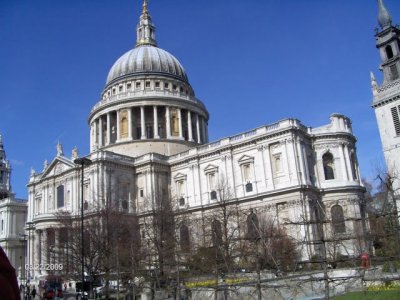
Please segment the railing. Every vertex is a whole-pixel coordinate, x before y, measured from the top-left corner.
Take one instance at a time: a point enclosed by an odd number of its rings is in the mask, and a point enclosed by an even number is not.
[[[117,94],[108,96],[104,99],[101,100],[94,105],[92,109],[92,112],[98,108],[104,105],[115,102],[131,98],[146,97],[173,97],[193,102],[200,105],[205,108],[203,102],[196,98],[189,95],[183,93],[166,90],[145,90],[141,91],[131,91],[121,92]]]

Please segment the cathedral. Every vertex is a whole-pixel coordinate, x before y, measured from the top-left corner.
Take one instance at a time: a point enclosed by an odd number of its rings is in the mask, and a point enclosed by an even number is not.
[[[89,215],[110,200],[117,209],[137,217],[140,237],[146,239],[144,219],[153,210],[160,197],[167,197],[171,211],[181,217],[176,230],[177,239],[183,241],[177,247],[188,248],[211,247],[216,237],[209,232],[220,231],[222,221],[215,217],[208,222],[197,222],[206,216],[210,216],[223,204],[236,210],[240,229],[233,233],[237,239],[244,238],[249,232],[249,224],[262,224],[267,219],[284,228],[290,238],[297,242],[300,259],[306,261],[321,252],[319,240],[340,236],[337,252],[350,256],[356,256],[366,247],[359,239],[364,228],[359,221],[364,215],[362,207],[364,190],[357,163],[356,138],[353,134],[351,120],[342,114],[332,113],[324,126],[312,128],[293,118],[277,121],[218,140],[210,142],[208,138],[208,123],[210,116],[205,103],[197,98],[188,76],[178,59],[157,45],[156,30],[145,0],[137,28],[136,46],[118,58],[109,71],[103,91],[89,113],[90,153],[84,157],[91,160],[91,165],[82,166],[83,178],[81,183],[81,166],[73,162],[80,157],[76,148],[68,156],[59,142],[55,156],[39,173],[32,169],[28,185],[30,234],[29,260],[33,264],[47,263],[49,258],[45,250],[59,248],[61,228],[56,217],[56,212],[65,211],[79,219],[81,211],[81,193],[84,214]],[[33,277],[46,274],[46,270],[33,270]],[[388,26],[385,32],[398,34],[399,29]],[[397,60],[398,44],[394,43],[392,52]]]

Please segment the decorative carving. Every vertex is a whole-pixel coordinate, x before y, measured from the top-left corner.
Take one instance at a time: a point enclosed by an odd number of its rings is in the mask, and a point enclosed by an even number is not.
[[[61,173],[64,169],[64,165],[62,164],[57,164],[55,168],[55,174],[57,174]]]
[[[289,138],[285,140],[287,144],[291,144],[294,143],[294,139],[290,138]]]
[[[333,144],[333,143],[329,144],[324,144],[316,145],[313,147],[317,150],[321,150],[335,148],[339,147],[339,144],[337,143]]]

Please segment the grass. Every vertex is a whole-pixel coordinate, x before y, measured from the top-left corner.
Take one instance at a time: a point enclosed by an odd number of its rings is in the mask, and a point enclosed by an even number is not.
[[[334,300],[387,300],[400,300],[400,290],[389,290],[387,291],[374,291],[354,292],[348,293],[344,295],[331,298]]]

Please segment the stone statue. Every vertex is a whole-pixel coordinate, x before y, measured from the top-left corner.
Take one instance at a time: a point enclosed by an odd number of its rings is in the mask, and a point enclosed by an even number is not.
[[[78,158],[79,156],[78,152],[78,148],[75,146],[72,150],[72,155],[71,159],[74,160]]]
[[[64,155],[63,150],[62,144],[59,142],[57,144],[57,156],[62,156]]]

